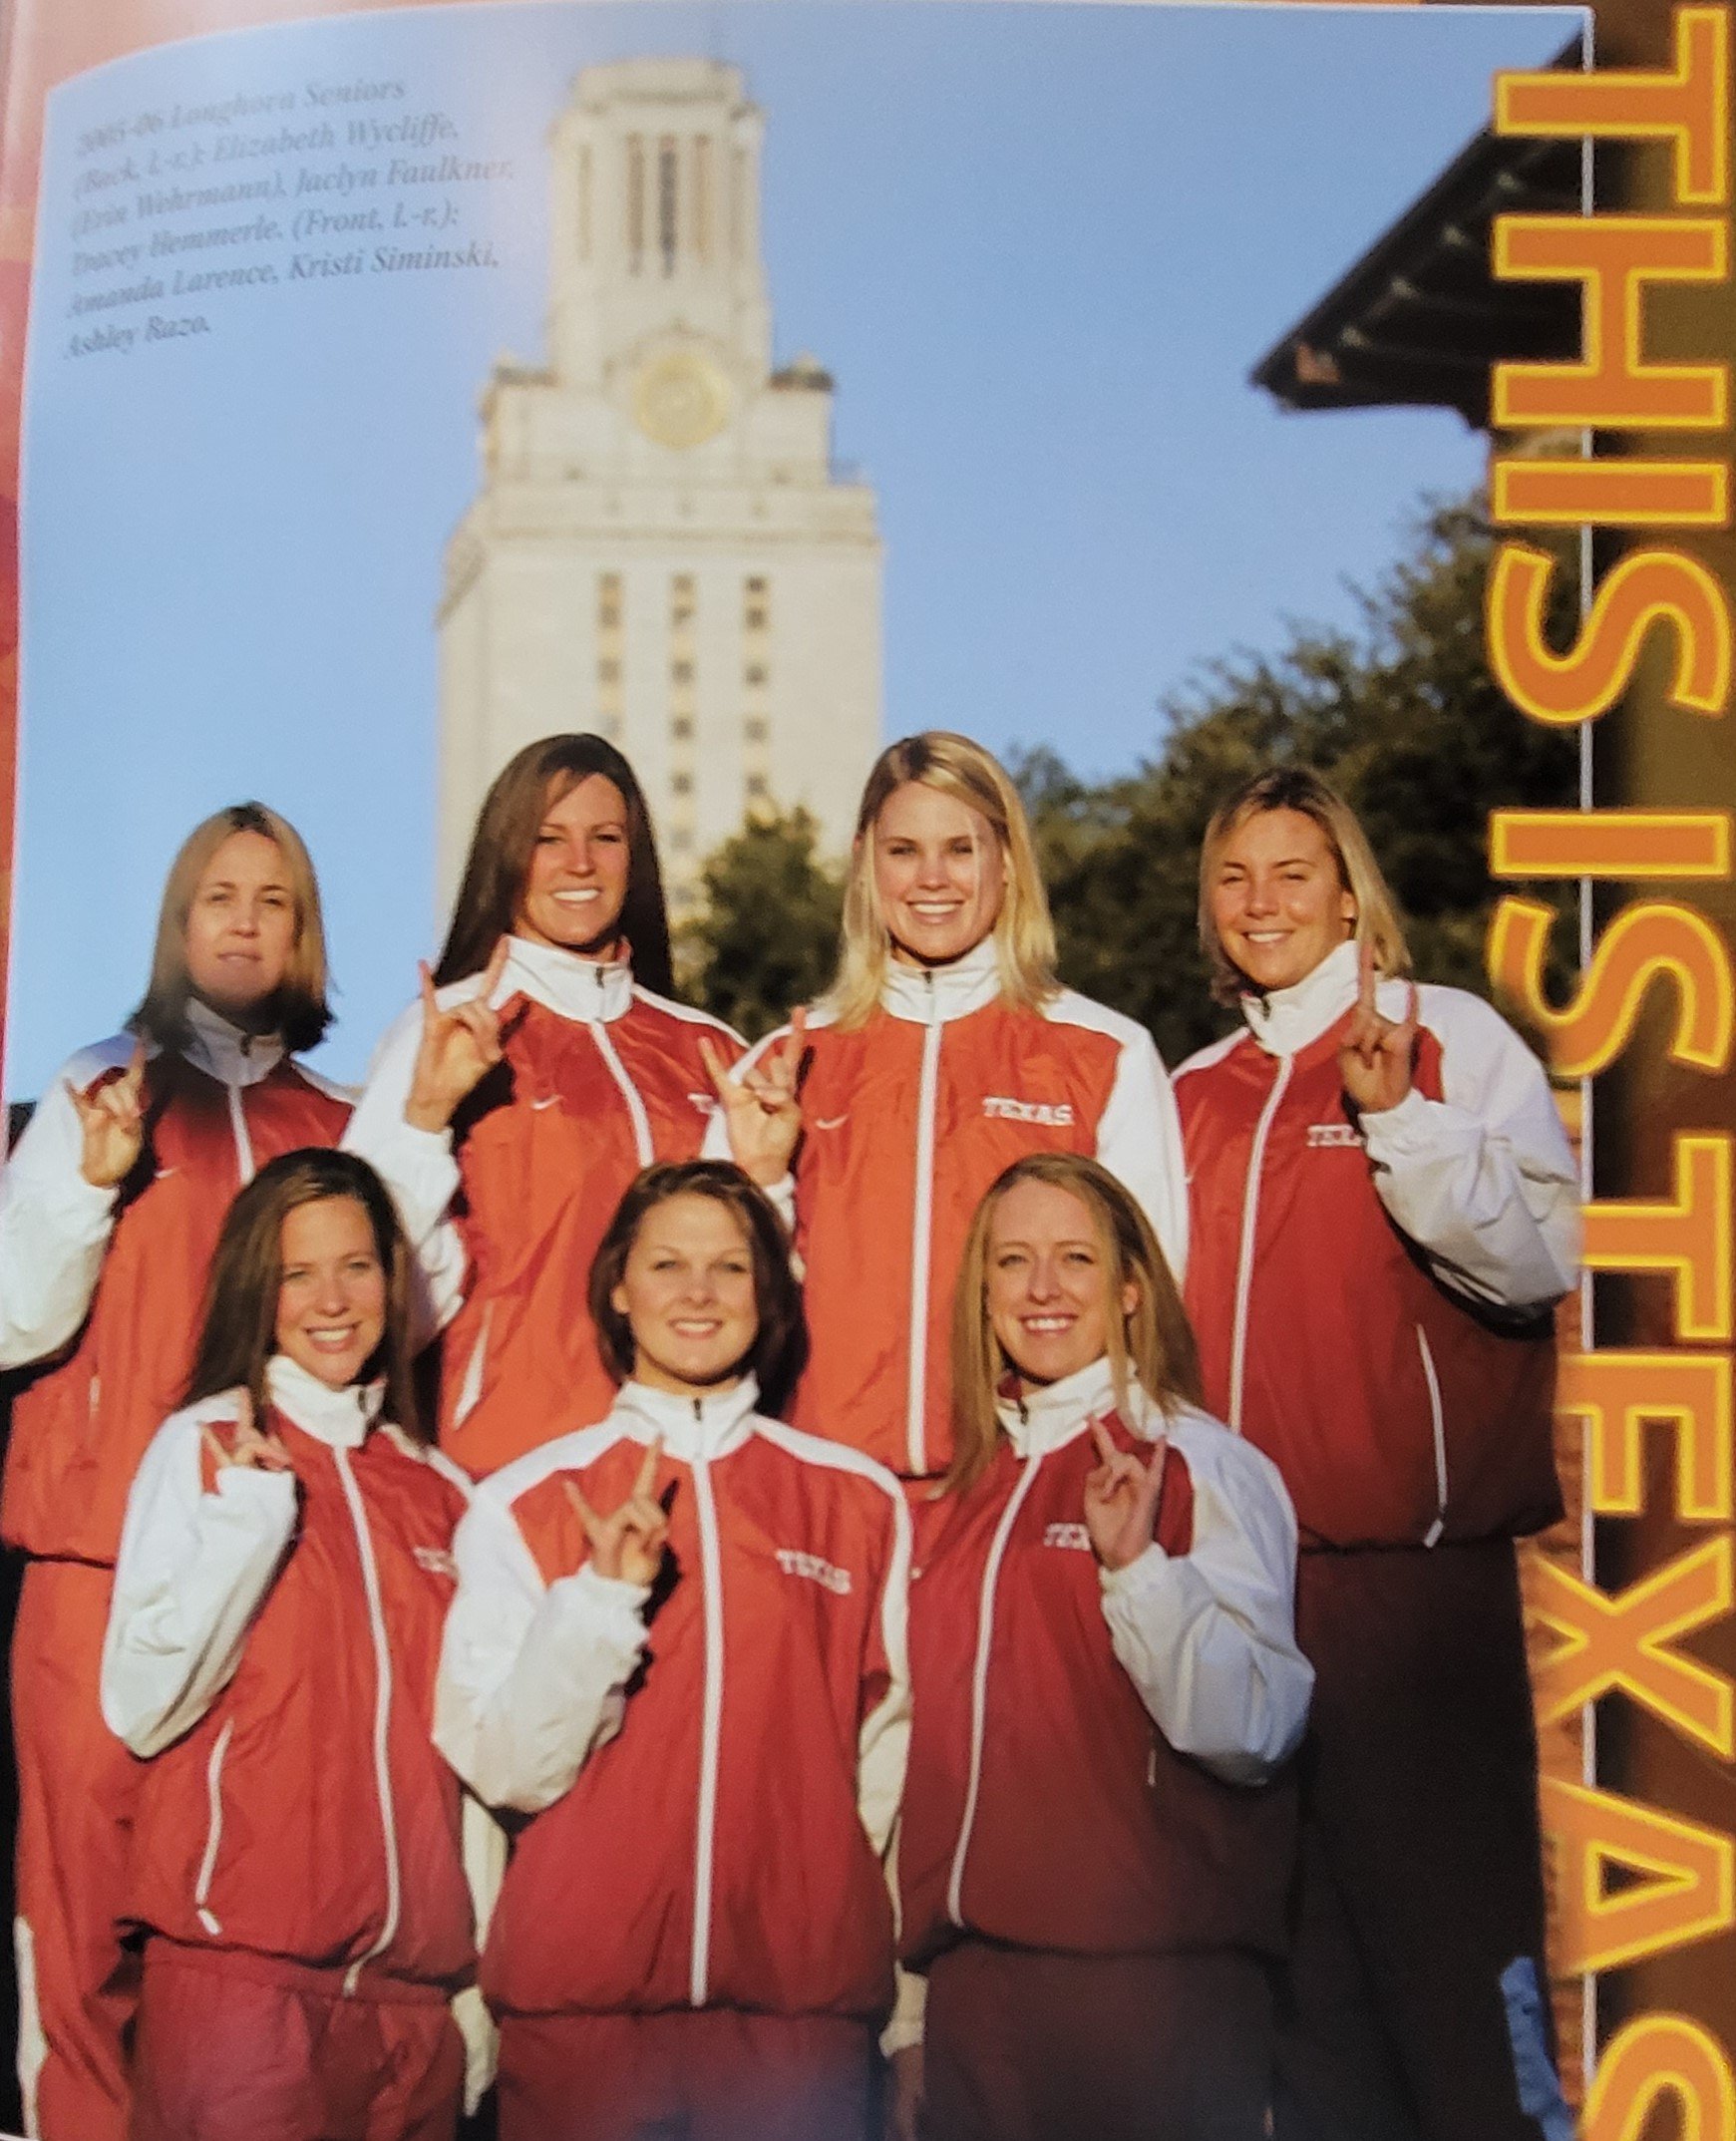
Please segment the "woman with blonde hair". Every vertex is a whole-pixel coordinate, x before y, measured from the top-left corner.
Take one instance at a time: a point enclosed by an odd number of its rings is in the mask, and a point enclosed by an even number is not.
[[[1136,1197],[1178,1270],[1186,1252],[1186,1200],[1177,1117],[1164,1068],[1149,1034],[1133,1021],[1058,984],[1054,933],[1024,810],[1009,775],[981,745],[949,732],[925,732],[889,746],[870,772],[858,817],[837,981],[824,1001],[759,1046],[736,1080],[720,1084],[736,1156],[768,1188],[792,1166],[797,1247],[804,1261],[815,1356],[799,1392],[795,1419],[845,1439],[910,1480],[944,1474],[951,1452],[947,1326],[952,1280],[970,1218],[989,1183],[1011,1162],[1035,1150],[1095,1155]]]
[[[629,762],[600,736],[555,734],[523,748],[495,779],[478,819],[445,949],[420,998],[384,1036],[347,1142],[377,1165],[396,1197],[422,1270],[424,1321],[442,1329],[439,1431],[443,1447],[479,1478],[568,1425],[605,1411],[614,1386],[601,1359],[584,1289],[589,1262],[625,1187],[645,1165],[695,1157],[713,1112],[710,1065],[735,1062],[746,1045],[724,1024],[671,999],[669,931],[649,812]]]
[[[259,803],[241,803],[206,818],[180,846],[164,890],[148,991],[125,1032],[76,1054],[47,1089],[0,1179],[0,1367],[27,1370],[13,1402],[0,1520],[6,1542],[29,1555],[12,1653],[12,1705],[19,1774],[16,1925],[21,2001],[20,2081],[35,2131],[73,2141],[122,2141],[129,2113],[123,2042],[137,1999],[137,1964],[117,1926],[138,1767],[105,1729],[98,1710],[99,1657],[127,1494],[143,1450],[181,1390],[207,1266],[230,1199],[276,1153],[338,1140],[349,1114],[348,1097],[290,1055],[319,1041],[328,1024],[326,959],[317,886],[304,845],[288,822]]]
[[[1274,1467],[1200,1408],[1193,1341],[1165,1260],[1143,1213],[1125,1188],[1089,1157],[1029,1155],[999,1175],[974,1217],[961,1257],[953,1329],[956,1454],[911,1605],[912,1741],[899,1845],[904,1958],[928,1981],[922,2052],[895,2052],[895,2097],[905,2130],[949,2141],[1261,2141],[1272,2081],[1269,1967],[1279,1952],[1294,1822],[1291,1793],[1268,1780],[1300,1739],[1312,1677],[1292,1638],[1295,1521]]]
[[[1329,2134],[1351,2141],[1518,2141],[1539,2131],[1531,2077],[1550,2076],[1535,1746],[1513,1542],[1561,1514],[1552,1447],[1553,1307],[1576,1275],[1575,1165],[1541,1065],[1493,1007],[1461,990],[1413,983],[1398,914],[1354,814],[1317,774],[1292,766],[1262,773],[1225,800],[1209,826],[1201,862],[1201,927],[1220,998],[1240,1004],[1243,1028],[1177,1072],[1193,1205],[1187,1300],[1200,1341],[1206,1402],[1278,1465],[1300,1520],[1298,1634],[1319,1675],[1302,1776],[1301,1866],[1292,1961],[1281,2023],[1278,2134],[1288,2141]]]

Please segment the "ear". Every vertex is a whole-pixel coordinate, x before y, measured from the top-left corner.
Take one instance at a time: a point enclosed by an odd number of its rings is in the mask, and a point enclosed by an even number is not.
[[[624,1319],[627,1317],[628,1311],[624,1283],[618,1281],[611,1289],[609,1296],[609,1304],[613,1311]]]
[[[1131,1279],[1122,1286],[1122,1309],[1124,1320],[1132,1315],[1141,1303],[1141,1288],[1137,1282]]]

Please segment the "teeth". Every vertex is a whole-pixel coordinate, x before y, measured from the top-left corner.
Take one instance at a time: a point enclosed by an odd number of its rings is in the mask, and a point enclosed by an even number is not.
[[[1060,1317],[1026,1318],[1022,1327],[1035,1334],[1042,1334],[1063,1331],[1072,1327],[1073,1317]]]

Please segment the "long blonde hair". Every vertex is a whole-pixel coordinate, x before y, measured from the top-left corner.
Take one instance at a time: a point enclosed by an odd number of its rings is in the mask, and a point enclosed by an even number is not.
[[[259,802],[248,801],[220,810],[201,822],[183,842],[171,867],[163,894],[147,993],[128,1023],[131,1029],[166,1048],[177,1048],[187,1040],[186,1013],[192,991],[186,960],[186,927],[199,883],[216,852],[234,835],[248,832],[272,841],[281,854],[296,916],[294,938],[284,974],[273,1003],[273,1023],[288,1050],[300,1052],[318,1043],[331,1021],[327,962],[318,885],[306,847],[288,820]]]
[[[914,782],[948,796],[984,817],[996,838],[1006,874],[1006,892],[992,933],[1004,1001],[1034,1010],[1057,994],[1055,933],[1024,808],[1013,781],[993,756],[973,740],[953,732],[929,731],[899,740],[884,750],[870,772],[862,798],[845,900],[838,972],[825,1000],[840,1031],[862,1027],[879,1004],[892,944],[875,884],[873,836],[878,816],[893,792]]]
[[[1376,971],[1385,976],[1404,976],[1411,972],[1411,961],[1396,903],[1354,811],[1324,779],[1307,767],[1271,768],[1243,784],[1218,807],[1207,828],[1201,852],[1199,920],[1200,938],[1212,969],[1212,994],[1217,1002],[1233,1005],[1250,985],[1224,951],[1212,911],[1212,892],[1222,852],[1231,837],[1249,819],[1264,812],[1290,810],[1308,818],[1319,828],[1333,856],[1341,886],[1349,892],[1357,909],[1352,931],[1356,939],[1372,938]]]
[[[1002,1199],[1021,1183],[1034,1181],[1068,1192],[1086,1208],[1098,1246],[1108,1300],[1107,1347],[1117,1405],[1126,1411],[1131,1378],[1163,1409],[1202,1400],[1197,1344],[1166,1258],[1145,1213],[1121,1182],[1093,1158],[1067,1152],[1036,1152],[1016,1161],[994,1181],[976,1210],[966,1239],[954,1296],[952,1354],[954,1453],[943,1491],[961,1491],[979,1478],[991,1461],[1003,1432],[996,1412],[1003,1381],[1013,1369],[995,1333],[988,1307],[988,1247],[995,1212]],[[1119,1295],[1131,1283],[1138,1297],[1125,1316],[1118,1311]]]

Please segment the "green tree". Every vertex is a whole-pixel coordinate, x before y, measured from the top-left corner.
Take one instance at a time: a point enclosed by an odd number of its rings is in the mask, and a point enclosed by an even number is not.
[[[703,910],[678,931],[677,954],[684,985],[694,1000],[753,1041],[782,1024],[794,1006],[813,1000],[830,982],[836,961],[843,892],[843,875],[821,863],[816,854],[818,828],[810,813],[799,807],[787,813],[752,818],[711,856],[703,870]]]
[[[1223,1030],[1229,1019],[1211,1005],[1197,928],[1199,848],[1212,811],[1229,789],[1270,763],[1307,763],[1333,782],[1359,814],[1403,910],[1419,974],[1487,994],[1482,945],[1496,892],[1486,868],[1487,815],[1498,806],[1568,807],[1576,797],[1576,741],[1528,721],[1502,696],[1484,660],[1483,589],[1495,539],[1478,499],[1429,510],[1407,553],[1373,591],[1363,593],[1358,631],[1295,627],[1277,652],[1221,660],[1159,708],[1167,729],[1161,751],[1128,777],[1095,787],[1077,780],[1050,750],[1029,753],[1016,764],[1054,905],[1064,978],[1145,1022],[1172,1063]]]

